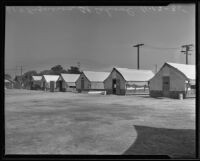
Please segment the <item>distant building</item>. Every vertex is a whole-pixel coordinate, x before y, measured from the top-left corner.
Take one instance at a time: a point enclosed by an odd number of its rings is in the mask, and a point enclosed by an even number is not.
[[[57,82],[60,76],[58,75],[43,75],[42,78],[42,88],[45,90],[49,90],[53,89],[54,91],[59,90],[59,85],[58,87]]]
[[[150,70],[142,70],[123,68],[113,68],[113,69],[110,74],[104,82],[105,88],[107,92],[107,94],[114,94],[121,95],[143,93],[148,93],[148,82],[154,75],[154,73]]]
[[[31,89],[33,90],[42,89],[42,76],[32,76],[31,79]]]
[[[105,90],[104,87],[104,83],[103,81],[108,77],[109,73],[110,72],[103,72],[87,71],[83,71],[82,74],[81,74],[76,82],[76,87],[79,92],[82,91],[93,91],[97,90],[98,91]]]
[[[196,83],[195,82],[196,78],[195,77],[195,66],[193,65],[180,64],[176,63],[172,63],[166,62],[161,68],[149,82],[150,88],[150,96],[155,97],[163,96],[164,97],[178,98],[179,96],[179,94],[183,94],[183,98],[191,96],[195,96]]]
[[[81,74],[61,74],[59,79],[57,83],[60,89],[59,90],[64,92],[65,91],[69,91],[73,92],[76,91],[76,82],[78,79],[80,75]]]

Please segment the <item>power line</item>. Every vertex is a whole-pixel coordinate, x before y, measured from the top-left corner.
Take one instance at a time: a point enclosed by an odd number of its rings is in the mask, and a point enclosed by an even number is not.
[[[176,50],[181,48],[179,47],[160,47],[146,44],[145,43],[144,47],[152,48],[152,49],[165,50]]]

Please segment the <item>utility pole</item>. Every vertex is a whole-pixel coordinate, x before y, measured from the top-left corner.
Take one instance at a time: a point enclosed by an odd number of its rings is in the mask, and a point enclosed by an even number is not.
[[[23,69],[23,65],[20,65],[20,66],[16,66],[16,70],[18,67],[20,67],[20,71],[21,75],[20,81],[21,87],[23,83],[22,80]]]
[[[182,48],[185,48],[185,51],[180,51],[185,53],[183,54],[186,54],[186,64],[188,64],[188,55],[192,55],[187,52],[189,51],[193,51],[191,50],[190,49],[191,46],[192,48],[193,44],[188,44],[190,45],[183,45]]]
[[[23,72],[22,64],[21,66],[21,78],[22,76],[22,70]]]
[[[20,66],[16,66],[16,70],[18,70],[18,67],[20,67],[20,73],[22,77],[23,71],[23,65],[20,65]]]
[[[15,74],[15,78],[17,75],[17,67],[16,65]]]
[[[139,58],[139,50],[140,46],[143,46],[145,44],[136,44],[138,45],[134,45],[133,47],[137,47],[137,69],[139,70],[140,69]]]

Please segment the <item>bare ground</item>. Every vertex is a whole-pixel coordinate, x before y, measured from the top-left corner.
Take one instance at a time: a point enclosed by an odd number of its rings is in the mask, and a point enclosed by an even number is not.
[[[6,90],[5,97],[5,110],[6,154],[130,154],[164,154],[172,156],[195,156],[195,144],[195,98],[180,100],[164,98],[157,99],[146,96],[136,96],[94,95],[56,92],[54,93],[40,91],[20,90]]]

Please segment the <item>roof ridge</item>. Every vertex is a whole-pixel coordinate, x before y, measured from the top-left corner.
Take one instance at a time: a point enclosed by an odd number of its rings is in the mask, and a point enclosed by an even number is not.
[[[190,66],[194,66],[196,65],[188,64],[179,63],[169,62],[165,62],[168,64],[174,64],[181,65]]]

